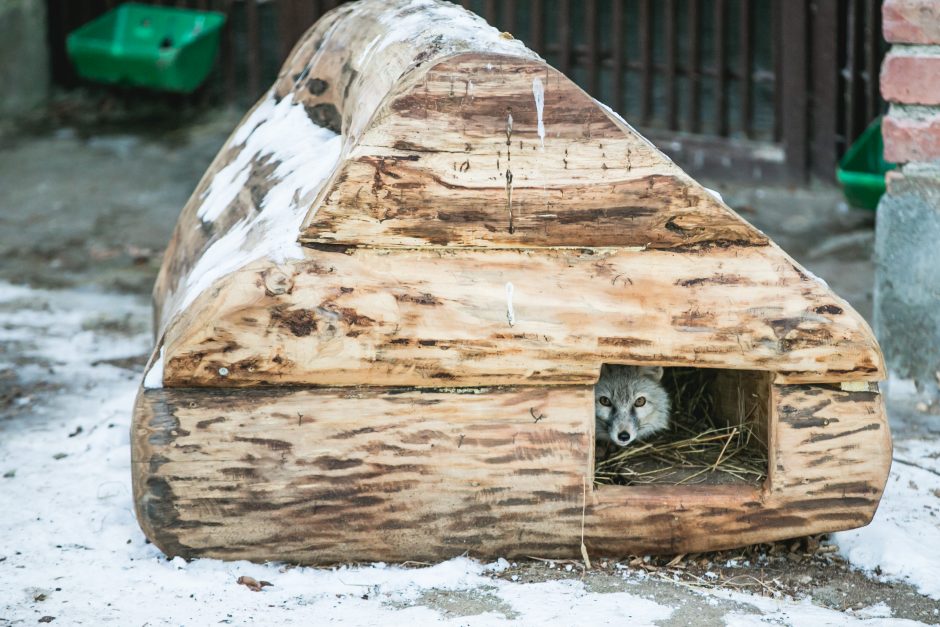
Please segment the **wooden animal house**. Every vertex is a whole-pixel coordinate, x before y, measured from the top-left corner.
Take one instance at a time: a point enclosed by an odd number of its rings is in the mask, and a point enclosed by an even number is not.
[[[696,552],[857,527],[871,520],[886,481],[892,443],[876,382],[884,377],[883,360],[870,328],[849,305],[675,165],[619,117],[517,41],[455,5],[435,0],[366,0],[341,6],[324,17],[297,44],[272,88],[245,117],[214,161],[179,218],[154,291],[157,345],[137,401],[133,429],[133,480],[138,518],[147,536],[167,554],[319,564],[360,560],[432,560],[456,555],[580,557],[582,541],[590,555]],[[604,363],[709,370],[711,398],[759,441],[761,478],[598,485],[595,475],[594,385]]]

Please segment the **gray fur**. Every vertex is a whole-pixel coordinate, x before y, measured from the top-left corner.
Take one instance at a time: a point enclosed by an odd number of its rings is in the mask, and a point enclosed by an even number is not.
[[[603,364],[600,376],[595,388],[596,439],[601,442],[612,442],[619,446],[625,446],[634,441],[668,428],[672,401],[661,383],[663,367],[646,367]],[[603,397],[609,400],[609,407],[600,401]],[[644,398],[640,407],[636,407],[637,399]]]

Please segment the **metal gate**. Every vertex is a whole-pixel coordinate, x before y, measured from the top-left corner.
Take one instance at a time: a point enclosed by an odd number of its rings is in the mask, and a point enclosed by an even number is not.
[[[725,178],[763,180],[802,180],[811,175],[831,180],[836,161],[849,144],[884,107],[878,92],[878,70],[886,47],[881,39],[881,0],[463,0],[459,3],[519,38],[596,97],[612,106],[691,173]],[[223,11],[229,16],[217,73],[201,97],[247,106],[271,81],[296,40],[321,15],[342,2],[339,0],[159,0],[153,3]],[[118,3],[114,0],[47,0],[55,80],[66,86],[76,84],[64,54],[64,37],[71,29]]]

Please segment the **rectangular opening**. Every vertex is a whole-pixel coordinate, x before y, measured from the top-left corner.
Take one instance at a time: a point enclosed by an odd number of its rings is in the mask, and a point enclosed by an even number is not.
[[[594,486],[614,485],[627,486],[652,485],[737,485],[762,486],[768,475],[768,440],[772,373],[756,371],[676,367],[664,369],[659,383],[668,395],[672,406],[667,427],[648,435],[641,435],[624,446],[611,441],[596,440]],[[602,370],[602,378],[595,390],[596,412],[607,412],[604,417],[610,419],[609,409],[603,409],[609,401],[623,413],[623,405],[630,405],[630,394],[618,399],[599,399],[607,381],[616,376],[631,376],[630,371],[621,369],[612,371]],[[602,429],[616,421],[596,422],[596,429]],[[635,367],[632,374],[640,376]]]

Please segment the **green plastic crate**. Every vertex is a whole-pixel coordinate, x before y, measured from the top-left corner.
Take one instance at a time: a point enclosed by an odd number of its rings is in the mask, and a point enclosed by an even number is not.
[[[890,170],[897,168],[896,164],[885,161],[883,154],[883,143],[881,131],[881,117],[872,122],[851,146],[841,160],[836,171],[837,179],[843,187],[844,196],[849,204],[856,207],[875,210],[881,197],[885,191],[885,174]]]
[[[79,75],[90,80],[114,84],[125,84],[173,92],[191,92],[203,82],[211,70],[218,47],[221,29],[226,17],[220,13],[128,3],[121,5],[70,33],[67,39],[67,51]]]

